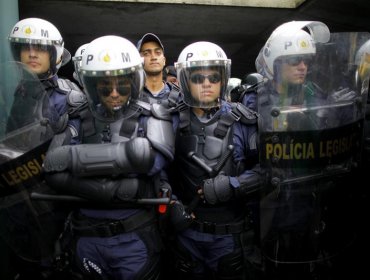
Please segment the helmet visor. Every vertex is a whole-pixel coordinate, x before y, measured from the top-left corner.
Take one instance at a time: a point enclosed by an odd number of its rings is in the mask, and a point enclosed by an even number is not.
[[[90,107],[95,117],[103,121],[112,122],[124,117],[126,109],[131,99],[137,94],[138,90],[136,80],[135,73],[117,76],[95,77],[84,77],[83,80]]]
[[[227,71],[224,66],[203,65],[194,67],[186,68],[180,73],[180,85],[184,94],[184,101],[189,107],[206,108],[210,108],[219,106],[220,100],[225,98],[228,78]]]

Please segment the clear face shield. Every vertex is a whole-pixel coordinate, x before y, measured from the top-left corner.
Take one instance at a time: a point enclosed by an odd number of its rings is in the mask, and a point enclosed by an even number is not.
[[[38,75],[39,79],[41,80],[49,78],[57,73],[60,67],[65,65],[71,60],[71,55],[68,50],[64,49],[63,44],[58,41],[43,41],[36,39],[30,39],[12,38],[10,41],[10,47],[14,60],[19,61],[25,64],[29,67],[31,71]]]
[[[55,56],[55,49],[53,52],[53,46],[51,45],[41,44],[34,40],[27,42],[22,41],[20,42],[11,42],[10,46],[13,58],[17,61],[24,63],[31,71],[40,77],[51,75],[50,70],[52,64],[52,60]]]
[[[208,61],[200,61],[190,67],[184,67],[180,75],[180,85],[184,93],[184,101],[189,107],[204,108],[211,108],[219,106],[222,99],[225,100],[227,93],[227,83],[230,76],[230,66],[227,64],[222,64],[223,62],[217,61],[221,64],[217,65]]]
[[[84,86],[85,87],[90,107],[95,117],[100,120],[106,122],[113,122],[119,119],[127,117],[126,113],[126,109],[131,101],[134,99],[138,99],[141,91],[141,80],[142,78],[139,72],[132,72],[119,75],[88,77],[84,76],[82,77]]]

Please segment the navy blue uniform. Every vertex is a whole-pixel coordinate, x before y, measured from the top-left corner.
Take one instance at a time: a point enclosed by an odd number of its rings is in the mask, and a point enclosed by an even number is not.
[[[175,195],[185,206],[193,208],[186,210],[195,214],[195,219],[185,228],[177,232],[177,247],[173,256],[180,270],[188,274],[189,279],[205,279],[211,275],[227,279],[240,279],[245,272],[245,264],[253,254],[254,246],[254,230],[257,206],[257,201],[253,195],[258,188],[260,176],[256,167],[258,159],[256,141],[256,114],[239,104],[237,109],[235,104],[222,101],[220,109],[210,109],[204,118],[200,119],[189,108],[180,112],[180,122],[176,137],[175,169],[179,177],[171,184]],[[219,179],[226,180],[224,194],[220,194],[219,201],[210,203],[200,198],[196,191],[208,181],[215,186],[220,183]],[[214,174],[210,174],[206,169],[195,162],[192,157],[197,157],[213,170],[217,170]],[[232,118],[234,112],[238,117]],[[226,161],[221,160],[226,156]],[[185,125],[189,119],[189,124]],[[217,167],[221,162],[221,166]]]

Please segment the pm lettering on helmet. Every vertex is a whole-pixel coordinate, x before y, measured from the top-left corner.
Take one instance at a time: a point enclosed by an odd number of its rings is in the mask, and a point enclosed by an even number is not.
[[[286,50],[290,47],[292,46],[292,42],[290,41],[288,41],[284,43],[284,49]]]
[[[49,38],[49,35],[48,30],[41,29],[41,36],[44,37]]]
[[[131,62],[131,59],[129,53],[121,53],[122,57],[122,61],[125,62]]]
[[[16,27],[14,28],[12,33],[14,34],[15,32],[19,30],[19,29],[20,28]]]
[[[223,55],[221,51],[220,50],[216,50],[216,54],[218,56],[216,57],[223,58]]]
[[[87,56],[86,61],[87,66],[91,60],[92,61],[94,57],[94,56],[90,54],[90,55]]]
[[[194,54],[192,53],[187,53],[186,57],[186,61],[192,57],[193,57]]]

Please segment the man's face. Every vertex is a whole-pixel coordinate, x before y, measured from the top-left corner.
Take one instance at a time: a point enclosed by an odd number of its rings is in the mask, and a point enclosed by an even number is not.
[[[20,53],[20,58],[21,62],[27,65],[30,69],[33,72],[37,75],[40,75],[46,73],[50,68],[50,54],[46,47],[41,45],[24,45],[26,46],[22,46]]]
[[[113,113],[113,112],[118,110],[122,108],[127,102],[130,96],[131,90],[131,79],[124,77],[109,77],[111,78],[102,79],[98,81],[97,86],[97,92],[99,96],[101,102],[108,111]]]
[[[191,72],[188,79],[189,87],[193,99],[197,101],[201,106],[202,108],[202,104],[206,105],[214,102],[219,99],[221,92],[221,75],[219,71],[205,68],[205,69],[196,70]]]
[[[147,75],[157,75],[162,72],[163,69],[165,65],[166,61],[163,50],[157,42],[147,42],[142,45],[140,52],[140,56],[144,57],[144,70]]]
[[[282,60],[281,71],[281,76],[282,82],[295,85],[303,84],[305,81],[307,75],[308,67],[312,60],[312,56],[294,56]]]

